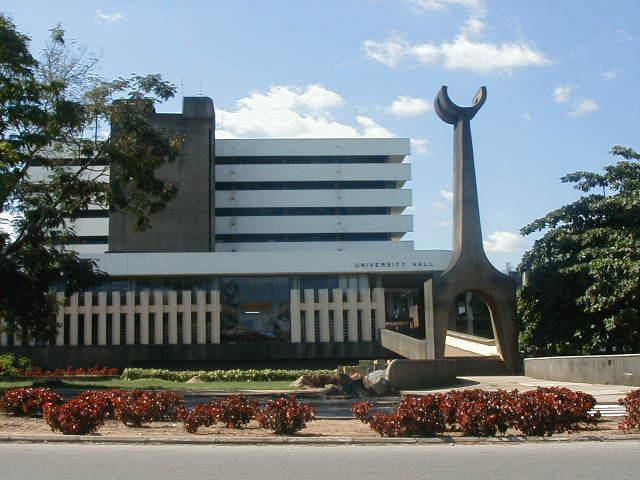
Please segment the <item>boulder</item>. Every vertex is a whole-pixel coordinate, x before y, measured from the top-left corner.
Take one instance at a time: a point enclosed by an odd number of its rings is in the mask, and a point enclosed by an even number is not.
[[[197,384],[206,383],[197,376],[194,376],[185,382],[188,384]]]
[[[386,370],[377,370],[370,373],[363,378],[363,385],[368,389],[373,391],[376,395],[381,396],[389,394],[391,391],[391,385],[386,377]]]

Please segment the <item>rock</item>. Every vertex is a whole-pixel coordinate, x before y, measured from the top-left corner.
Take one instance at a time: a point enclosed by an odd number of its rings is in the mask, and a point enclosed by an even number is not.
[[[363,379],[363,385],[368,389],[373,391],[376,395],[380,396],[387,395],[391,390],[391,385],[387,379],[385,370],[377,370],[370,373],[365,377]]]
[[[188,384],[198,384],[205,383],[205,382],[196,376],[194,376],[187,381],[185,382]]]
[[[290,386],[297,389],[310,388],[317,388],[316,385],[317,380],[316,380],[310,375],[303,375],[290,384]]]
[[[326,384],[324,387],[326,396],[327,395],[339,395],[343,393],[343,389],[339,385],[333,384]]]

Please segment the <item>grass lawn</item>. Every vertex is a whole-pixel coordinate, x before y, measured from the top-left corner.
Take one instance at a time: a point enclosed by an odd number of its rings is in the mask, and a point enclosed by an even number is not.
[[[55,388],[71,388],[84,389],[99,388],[148,389],[160,389],[180,391],[219,390],[238,392],[248,390],[291,390],[290,384],[293,380],[281,381],[224,381],[190,384],[157,379],[145,379],[131,380],[112,379],[108,380],[98,380],[94,381],[86,380],[76,380],[64,382]],[[28,386],[32,386],[32,381],[0,381],[0,389],[12,388]]]

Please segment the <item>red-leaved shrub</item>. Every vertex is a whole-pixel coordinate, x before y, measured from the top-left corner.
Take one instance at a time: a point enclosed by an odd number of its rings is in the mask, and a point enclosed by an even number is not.
[[[440,410],[440,395],[429,394],[422,396],[407,396],[398,405],[395,412],[387,414],[379,413],[372,414],[369,424],[371,428],[382,436],[395,437],[430,437],[445,431],[444,416]]]
[[[625,397],[619,400],[619,404],[624,406],[626,411],[623,421],[619,424],[619,428],[623,430],[628,431],[635,429],[640,429],[640,389],[638,389],[628,393]]]
[[[291,435],[300,430],[305,428],[307,423],[315,419],[315,408],[310,405],[298,402],[294,396],[288,397],[281,397],[266,403],[265,407],[260,410],[257,419],[259,424],[262,428],[270,430],[279,435]]]
[[[126,391],[118,389],[111,389],[109,390],[87,390],[80,393],[75,399],[82,399],[99,407],[103,414],[104,418],[115,418],[115,401]]]
[[[115,417],[126,425],[134,427],[139,427],[147,423],[164,420],[176,420],[181,418],[184,410],[184,402],[183,397],[175,392],[167,391],[160,391],[133,390],[129,391],[123,391],[113,397],[114,409]]]
[[[88,397],[78,397],[63,405],[57,405],[50,403],[44,404],[44,419],[54,432],[57,430],[65,434],[70,434],[83,435],[93,433],[99,429],[104,423],[104,417],[103,406],[101,402],[94,402]]]
[[[219,411],[219,421],[224,424],[229,428],[237,429],[248,424],[256,415],[260,404],[255,400],[249,400],[243,395],[231,395],[225,399],[219,400],[214,403]]]
[[[219,422],[221,415],[221,410],[216,401],[212,403],[195,405],[194,407],[185,411],[182,417],[183,426],[188,433],[196,433],[199,427],[209,427]]]
[[[442,395],[440,401],[440,409],[444,416],[445,422],[451,431],[462,431],[465,436],[494,436],[498,432],[504,434],[514,423],[514,407],[517,397],[517,391],[508,392],[503,390],[493,391],[486,391],[478,389],[451,391]]]
[[[582,423],[589,425],[595,425],[600,417],[600,412],[590,413],[596,403],[595,397],[583,392],[575,392],[567,388],[559,387],[540,387],[534,390],[518,394],[514,411],[514,421],[516,428],[526,435],[539,436],[550,435],[567,431],[571,432],[579,429]]]
[[[56,393],[47,388],[43,388],[21,387],[23,388],[8,389],[0,399],[0,410],[8,413],[12,413],[19,416],[38,416],[43,414],[43,406],[48,403],[58,405],[63,403],[61,397]]]
[[[352,404],[351,410],[355,417],[363,423],[368,424],[371,416],[372,404],[371,402],[361,402]]]

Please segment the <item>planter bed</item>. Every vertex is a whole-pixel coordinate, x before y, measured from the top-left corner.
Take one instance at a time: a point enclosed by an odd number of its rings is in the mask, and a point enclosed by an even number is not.
[[[98,381],[120,379],[121,375],[73,375],[55,376],[21,376],[1,377],[0,381],[50,381],[54,382],[63,381],[80,381],[85,380]]]
[[[130,428],[115,420],[107,420],[102,428],[96,434],[84,436],[88,438],[95,437],[129,437],[134,438],[142,436],[157,439],[183,437],[189,439],[220,437],[229,438],[247,438],[251,437],[270,438],[279,437],[268,431],[260,428],[254,420],[244,429],[231,429],[221,426],[201,428],[194,434],[185,431],[180,422],[153,422],[149,426],[140,428]],[[307,427],[293,436],[298,437],[317,437],[326,438],[344,437],[380,439],[379,435],[356,419],[334,420],[324,420],[320,419],[309,423]],[[29,418],[0,414],[0,436],[15,435],[53,435],[64,437],[62,433],[54,433],[41,418]],[[620,418],[609,417],[599,422],[598,428],[585,430],[569,434],[565,433],[555,435],[551,438],[567,438],[584,439],[597,436],[617,437],[624,438],[629,436],[617,428]],[[459,432],[448,433],[433,438],[464,438]],[[516,432],[508,431],[507,435],[520,435]],[[499,436],[486,438],[501,438]]]

